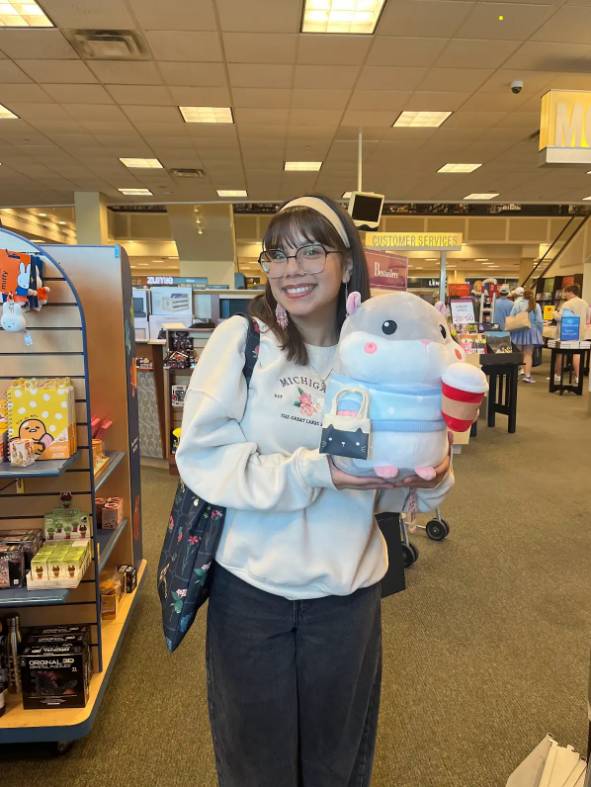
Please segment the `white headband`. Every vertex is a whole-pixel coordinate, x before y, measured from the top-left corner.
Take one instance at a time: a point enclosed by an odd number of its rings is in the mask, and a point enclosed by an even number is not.
[[[334,228],[338,233],[347,249],[350,248],[350,243],[343,223],[337,213],[321,199],[316,197],[301,197],[292,200],[285,205],[279,212],[281,213],[290,208],[299,206],[309,208],[321,214]]]

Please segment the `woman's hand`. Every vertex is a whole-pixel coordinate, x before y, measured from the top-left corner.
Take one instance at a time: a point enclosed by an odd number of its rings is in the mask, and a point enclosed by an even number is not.
[[[449,448],[447,456],[439,465],[435,467],[436,475],[431,481],[426,481],[415,474],[405,477],[399,485],[403,487],[424,488],[432,488],[438,486],[449,472],[451,465],[451,457],[453,441],[453,434],[448,431],[448,440]]]
[[[336,467],[331,456],[327,456],[333,483],[336,488],[340,490],[345,489],[370,490],[381,490],[390,489],[397,485],[392,482],[379,477],[375,476],[358,477],[345,472]]]

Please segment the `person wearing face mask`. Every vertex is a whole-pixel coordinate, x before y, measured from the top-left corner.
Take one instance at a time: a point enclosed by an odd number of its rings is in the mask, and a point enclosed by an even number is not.
[[[378,511],[402,511],[410,487],[415,487],[420,510],[434,510],[454,483],[448,456],[430,483],[413,476],[398,484],[376,477],[358,478],[338,470],[318,449],[326,381],[331,371],[349,290],[360,292],[363,300],[369,297],[368,273],[359,235],[348,214],[325,196],[307,196],[288,201],[272,219],[265,234],[259,262],[268,279],[266,289],[250,306],[261,336],[258,358],[248,389],[242,373],[248,323],[237,315],[218,325],[202,354],[186,393],[182,433],[176,459],[181,478],[198,496],[228,509],[213,573],[207,623],[207,662],[209,711],[219,780],[224,787],[345,787],[370,783],[380,697],[381,663],[380,583],[387,570],[387,548],[373,514]]]

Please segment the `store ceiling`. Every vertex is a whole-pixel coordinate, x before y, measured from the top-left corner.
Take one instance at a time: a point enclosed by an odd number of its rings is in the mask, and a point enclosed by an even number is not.
[[[0,101],[21,119],[0,121],[0,205],[72,204],[74,190],[102,190],[112,202],[133,202],[119,193],[120,188],[150,188],[155,202],[217,200],[217,189],[248,189],[248,200],[277,200],[315,189],[337,197],[356,186],[356,135],[362,125],[365,137],[364,187],[396,200],[459,201],[471,192],[498,192],[500,201],[577,202],[591,194],[591,178],[584,169],[538,167],[537,139],[540,97],[548,88],[591,89],[591,0],[479,0],[387,0],[375,36],[300,34],[302,0],[75,0],[41,0],[41,5],[58,29],[0,29]],[[133,62],[82,60],[67,40],[74,29],[135,30],[147,46],[147,59]],[[391,128],[401,110],[453,111],[452,116],[438,129]],[[233,107],[234,125],[186,124],[178,108],[182,106]],[[128,170],[118,157],[157,157],[166,169]],[[323,160],[319,173],[284,173],[284,160]],[[447,162],[484,163],[472,174],[437,174],[437,169]],[[204,168],[204,179],[183,179],[169,174],[169,168]],[[510,82],[519,78],[526,84],[519,96],[511,93]]]

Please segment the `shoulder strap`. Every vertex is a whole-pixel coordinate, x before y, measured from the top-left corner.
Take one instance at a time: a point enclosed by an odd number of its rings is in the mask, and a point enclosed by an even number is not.
[[[243,373],[248,387],[258,358],[260,339],[260,329],[256,320],[248,315],[244,314],[242,316],[248,320],[248,329],[245,348],[245,361],[243,369]]]

